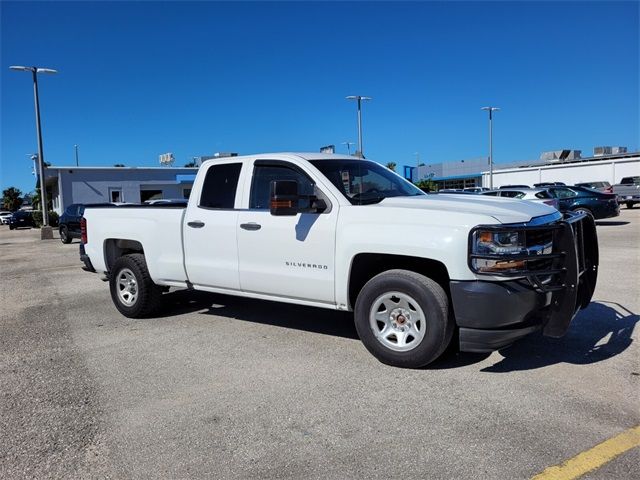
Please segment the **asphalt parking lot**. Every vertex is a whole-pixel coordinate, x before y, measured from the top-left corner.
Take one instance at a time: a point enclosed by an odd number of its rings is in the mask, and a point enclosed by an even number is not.
[[[422,370],[403,370],[382,365],[361,346],[349,314],[210,294],[171,292],[162,317],[135,321],[119,315],[111,302],[107,284],[80,269],[77,240],[71,246],[55,241],[40,241],[37,230],[9,231],[5,225],[0,229],[2,297],[0,332],[0,478],[439,478],[526,479],[640,423],[640,361],[638,339],[640,260],[640,209],[622,209],[619,217],[598,223],[602,265],[593,303],[575,319],[568,334],[560,340],[535,335],[492,355],[450,353],[434,365]],[[637,447],[585,476],[593,479],[636,478],[640,455]]]

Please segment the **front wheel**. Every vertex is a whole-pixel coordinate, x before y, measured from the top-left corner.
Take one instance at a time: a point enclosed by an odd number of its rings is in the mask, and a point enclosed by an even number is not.
[[[382,362],[394,366],[410,368],[418,368],[433,362],[442,354],[450,342],[455,325],[449,315],[449,304],[447,295],[441,286],[433,280],[417,273],[405,270],[391,270],[382,273],[371,279],[363,288],[357,298],[355,309],[355,324],[360,338],[368,350]]]
[[[162,289],[153,283],[148,271],[144,255],[136,253],[122,256],[116,260],[110,273],[110,290],[113,302],[118,310],[125,316],[131,318],[140,318],[152,315],[160,306],[162,298]]]

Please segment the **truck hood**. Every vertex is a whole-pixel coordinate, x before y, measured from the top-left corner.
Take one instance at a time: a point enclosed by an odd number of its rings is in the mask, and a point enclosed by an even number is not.
[[[467,213],[490,216],[504,224],[529,222],[532,218],[550,214],[556,212],[556,209],[546,204],[516,199],[512,199],[480,195],[452,194],[429,195],[406,197],[389,197],[376,205],[380,207],[411,208],[415,209],[461,213]]]

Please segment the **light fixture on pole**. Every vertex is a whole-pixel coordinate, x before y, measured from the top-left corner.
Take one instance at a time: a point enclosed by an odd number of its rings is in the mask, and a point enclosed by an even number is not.
[[[350,147],[351,145],[355,145],[355,142],[350,142],[346,141],[348,142],[343,142],[340,144],[345,145],[346,145],[348,152],[349,155],[351,155],[350,151]]]
[[[362,101],[371,100],[371,97],[356,95],[346,96],[346,99],[351,100],[357,100],[358,128],[358,151],[361,158],[365,158],[363,150],[362,133],[362,120],[361,107]]]
[[[482,107],[481,110],[489,111],[489,188],[493,190],[493,164],[492,141],[492,127],[493,111],[498,111],[501,109],[498,107],[488,106],[486,107]]]
[[[32,73],[34,88],[34,97],[36,121],[36,128],[38,144],[38,171],[40,186],[40,191],[43,226],[41,232],[41,239],[48,239],[53,238],[53,233],[48,221],[48,213],[46,197],[46,191],[44,171],[44,160],[41,128],[37,76],[38,73],[43,73],[54,74],[58,71],[48,68],[17,66],[10,66],[10,69],[18,71],[28,71]]]

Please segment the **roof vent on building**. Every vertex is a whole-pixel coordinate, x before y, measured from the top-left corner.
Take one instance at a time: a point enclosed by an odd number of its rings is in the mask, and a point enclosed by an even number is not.
[[[619,146],[599,146],[594,148],[594,154],[593,152],[594,157],[604,156],[607,155],[627,153],[627,147]]]
[[[544,152],[541,154],[540,159],[545,161],[552,162],[562,162],[567,161],[576,160],[581,158],[581,150],[576,150],[564,149],[560,150]]]

